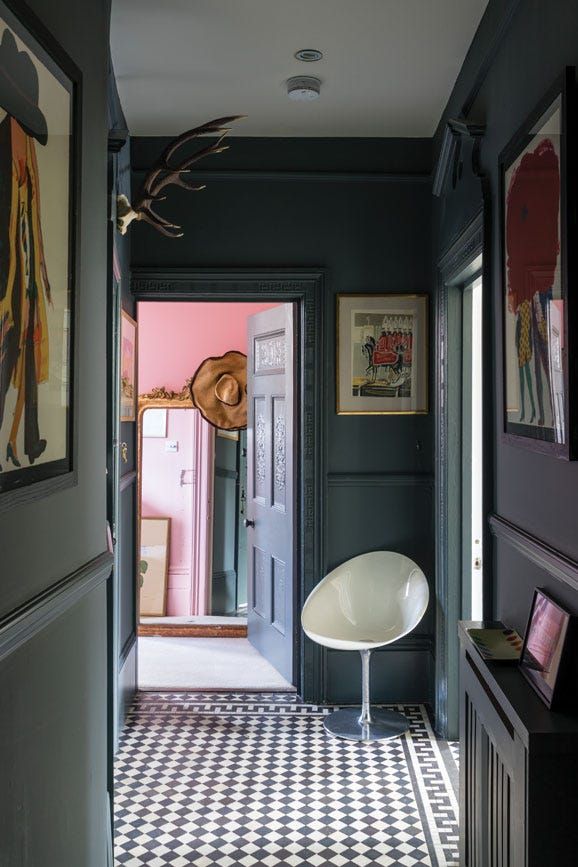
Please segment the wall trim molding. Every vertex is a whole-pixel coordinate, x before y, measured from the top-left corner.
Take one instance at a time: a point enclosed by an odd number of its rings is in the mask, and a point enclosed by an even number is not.
[[[380,472],[360,473],[328,473],[327,478],[328,487],[379,487],[402,486],[415,486],[433,488],[434,484],[434,476],[430,473],[384,473]]]
[[[505,542],[532,562],[569,586],[574,590],[578,590],[578,562],[567,556],[530,533],[497,514],[491,514],[488,519],[489,525],[493,536],[500,541]]]
[[[104,551],[98,556],[5,616],[0,621],[0,660],[4,659],[36,635],[43,629],[72,607],[78,601],[108,579],[111,575],[113,566],[113,555]]]
[[[350,183],[405,183],[429,184],[431,180],[431,174],[426,172],[414,173],[362,172],[343,171],[339,172],[324,171],[238,170],[198,170],[187,173],[187,181],[194,183],[200,182],[207,183],[214,181],[277,182]],[[152,166],[132,168],[132,175],[143,175],[150,171]]]
[[[394,652],[426,652],[434,654],[434,638],[430,635],[410,634],[387,645],[376,648],[372,651],[372,654]],[[327,655],[342,653],[343,651],[327,648]]]

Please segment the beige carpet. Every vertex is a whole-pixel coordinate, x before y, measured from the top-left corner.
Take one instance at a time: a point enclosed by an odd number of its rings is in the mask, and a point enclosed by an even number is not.
[[[257,650],[245,638],[201,638],[139,637],[138,642],[138,684],[140,689],[181,690],[214,690],[253,691],[292,690],[294,689]]]

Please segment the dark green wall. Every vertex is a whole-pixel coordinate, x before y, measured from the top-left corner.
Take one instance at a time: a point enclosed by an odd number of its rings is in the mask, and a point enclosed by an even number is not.
[[[145,224],[132,228],[132,262],[134,266],[211,267],[323,267],[327,269],[327,299],[324,312],[328,342],[318,345],[318,364],[326,369],[327,388],[324,414],[327,474],[326,570],[361,552],[379,548],[400,550],[417,560],[433,582],[433,502],[431,484],[433,465],[433,416],[381,417],[338,417],[335,412],[335,295],[339,292],[397,292],[430,291],[430,230],[431,190],[429,182],[430,140],[298,139],[261,139],[235,138],[228,153],[215,157],[207,169],[249,171],[252,176],[210,181],[204,193],[190,194],[174,188],[160,208],[184,228],[184,239],[166,239]],[[432,605],[418,632],[427,640],[408,640],[404,651],[379,653],[374,665],[377,697],[396,699],[428,699],[430,692]],[[358,659],[337,653],[327,657],[327,699],[340,701],[357,695],[359,684]],[[132,139],[133,188],[143,178],[139,170],[150,166],[165,143],[160,139]],[[323,176],[305,180],[280,180],[266,173],[278,171],[344,173],[341,178]],[[399,173],[398,178],[361,180],[350,173]]]
[[[103,867],[107,864],[106,747],[107,659],[105,586],[102,582],[0,663],[0,864],[10,867],[73,867]],[[78,486],[2,515],[0,527],[0,555],[2,636],[12,635],[16,627],[12,613],[45,590],[48,596],[34,609],[45,611],[50,607],[54,585],[106,550],[105,432],[106,372],[105,364],[107,259],[106,236],[106,151],[107,129],[106,91],[109,9],[107,0],[79,3],[69,0],[30,0],[30,6],[83,72],[83,123],[78,363]],[[90,586],[78,577],[75,588]],[[31,617],[23,619],[26,630]]]
[[[492,585],[494,614],[520,631],[524,632],[533,589],[536,585],[545,587],[573,609],[578,610],[578,524],[578,465],[505,444],[501,440],[502,373],[500,351],[502,304],[502,279],[499,256],[498,211],[498,155],[528,115],[567,65],[578,66],[578,4],[573,0],[523,0],[517,3],[491,1],[450,99],[446,116],[456,117],[473,86],[484,57],[494,44],[496,48],[470,113],[471,120],[488,125],[481,152],[482,170],[488,177],[491,226],[487,248],[490,282],[485,288],[485,303],[490,305],[494,328],[491,337],[491,354],[495,359],[494,368],[487,371],[492,380],[492,398],[486,409],[494,415],[491,442],[493,454],[489,469],[493,482],[492,511],[530,535],[540,546],[544,543],[570,559],[569,581],[561,581],[532,561],[528,540],[515,537],[519,547],[514,547],[502,537],[494,540]],[[466,160],[463,180],[436,203],[433,216],[434,254],[435,260],[468,222],[481,204],[481,187]],[[499,43],[495,43],[495,37],[511,8],[514,14]],[[439,147],[441,127],[435,143]]]

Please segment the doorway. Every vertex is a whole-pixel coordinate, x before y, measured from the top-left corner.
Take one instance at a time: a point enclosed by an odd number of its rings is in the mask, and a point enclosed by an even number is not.
[[[490,559],[487,555],[490,545],[489,528],[485,517],[490,509],[491,487],[484,467],[490,465],[488,450],[491,439],[491,397],[488,393],[492,363],[488,353],[490,320],[483,264],[484,223],[482,211],[461,234],[438,264],[438,300],[436,330],[436,388],[439,402],[436,423],[436,574],[438,605],[436,624],[436,726],[441,736],[452,739],[458,736],[458,620],[486,619],[492,607],[488,592]]]
[[[322,421],[325,391],[324,382],[325,369],[319,355],[325,345],[322,316],[325,276],[322,269],[191,269],[141,268],[132,270],[131,293],[136,302],[154,301],[253,302],[292,303],[295,313],[295,404],[297,409],[295,421],[295,445],[299,457],[294,495],[295,515],[295,530],[297,561],[294,568],[293,597],[293,612],[300,611],[304,600],[315,584],[324,567],[323,538],[325,500],[325,456],[322,444]],[[310,641],[302,645],[298,619],[292,624],[293,672],[292,683],[304,700],[318,702],[324,699],[324,662],[321,649]]]
[[[160,689],[259,691],[294,689],[293,642],[295,540],[293,495],[299,455],[294,452],[294,305],[290,303],[140,302],[138,308],[139,334],[139,413],[138,417],[139,533],[139,688]],[[247,431],[215,429],[202,402],[194,404],[187,381],[201,363],[210,364],[232,350],[247,353]],[[176,381],[185,381],[180,391],[174,389]]]

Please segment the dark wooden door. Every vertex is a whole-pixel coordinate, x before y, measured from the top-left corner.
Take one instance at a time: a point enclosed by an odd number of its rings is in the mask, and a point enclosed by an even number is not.
[[[250,317],[248,321],[248,343],[247,512],[248,637],[251,642],[289,682],[293,682],[293,637],[294,539],[295,512],[294,495],[294,342],[293,309],[292,304],[284,304]]]

